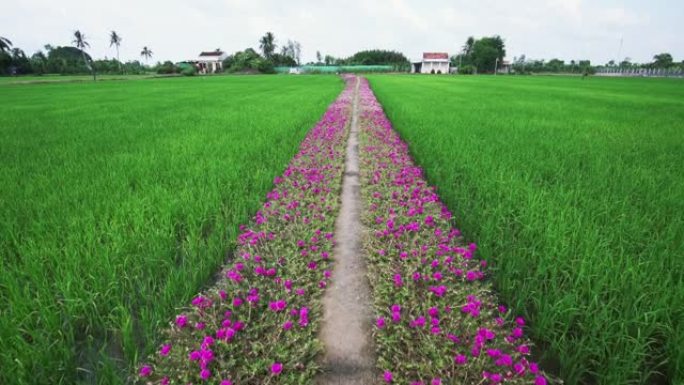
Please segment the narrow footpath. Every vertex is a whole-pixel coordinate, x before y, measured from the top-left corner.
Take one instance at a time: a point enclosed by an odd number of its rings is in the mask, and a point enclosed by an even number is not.
[[[323,372],[316,381],[321,385],[334,384],[365,385],[374,383],[374,366],[375,362],[371,339],[372,311],[370,292],[366,271],[366,264],[361,247],[362,224],[359,217],[362,207],[359,182],[359,148],[358,139],[359,91],[359,80],[357,76],[354,92],[350,133],[346,150],[345,171],[343,179],[340,214],[337,219],[335,229],[334,267],[331,281],[323,297],[324,319],[320,337],[324,344],[325,354],[323,361]]]

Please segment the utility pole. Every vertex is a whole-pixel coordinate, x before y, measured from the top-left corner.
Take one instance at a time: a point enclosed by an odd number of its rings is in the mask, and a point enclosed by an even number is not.
[[[499,62],[498,56],[495,61],[495,65],[494,74],[496,77],[498,66],[498,60]]]

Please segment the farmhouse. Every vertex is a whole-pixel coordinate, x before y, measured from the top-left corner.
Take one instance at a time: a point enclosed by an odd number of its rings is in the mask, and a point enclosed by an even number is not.
[[[449,74],[449,58],[448,53],[442,52],[425,52],[423,54],[422,61],[412,63],[411,73],[437,74]]]
[[[197,66],[198,73],[203,74],[220,72],[223,68],[223,61],[227,56],[224,52],[219,49],[212,51],[205,51],[201,52],[198,59],[193,63]]]

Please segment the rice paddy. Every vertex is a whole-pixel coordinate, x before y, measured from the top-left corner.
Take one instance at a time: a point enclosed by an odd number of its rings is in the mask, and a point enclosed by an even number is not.
[[[335,77],[247,77],[172,78],[90,83],[0,85],[0,290],[0,384],[50,383],[55,384],[93,383],[102,384],[123,383],[138,360],[157,348],[159,330],[173,318],[177,307],[189,301],[212,278],[236,244],[239,225],[247,222],[260,207],[276,176],[283,172],[303,138],[342,89],[342,81]]]
[[[415,158],[450,209],[465,238],[478,241],[478,253],[490,262],[493,282],[503,301],[528,319],[531,335],[538,345],[535,351],[543,352],[542,367],[557,374],[569,384],[674,384],[684,382],[684,241],[684,84],[679,80],[655,79],[614,79],[563,77],[443,77],[370,75],[369,79],[374,92]]]

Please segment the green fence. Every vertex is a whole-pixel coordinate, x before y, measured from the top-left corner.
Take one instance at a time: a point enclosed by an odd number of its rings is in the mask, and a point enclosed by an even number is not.
[[[336,73],[357,73],[380,72],[389,72],[398,71],[397,67],[390,65],[360,65],[338,66],[326,66],[304,65],[305,66],[293,67],[275,67],[275,71],[278,73],[290,73],[290,69],[298,69],[300,73],[322,73],[329,74]]]

